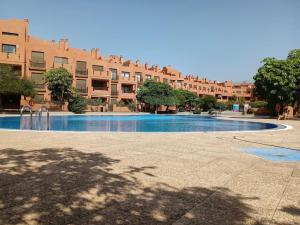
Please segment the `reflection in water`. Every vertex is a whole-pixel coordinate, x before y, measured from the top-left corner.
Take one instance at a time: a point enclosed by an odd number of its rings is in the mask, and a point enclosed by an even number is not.
[[[203,116],[158,115],[125,116],[103,116],[81,115],[74,116],[50,116],[50,130],[65,131],[112,131],[135,132],[182,132],[205,131],[228,131],[251,130],[271,129],[278,128],[283,128],[283,126],[278,126],[274,124],[259,123],[253,122],[237,121],[217,119],[213,117]],[[4,117],[0,118],[0,128],[13,129],[30,129],[30,116],[25,116],[23,117]],[[47,117],[43,116],[39,121],[39,117],[33,116],[32,121],[32,129],[37,130],[47,130]]]
[[[47,117],[40,117],[40,118],[37,116],[32,116],[32,118],[29,116],[23,116],[19,118],[20,129],[25,130],[29,129],[38,130],[48,130]],[[49,122],[49,129],[51,129],[50,124]]]

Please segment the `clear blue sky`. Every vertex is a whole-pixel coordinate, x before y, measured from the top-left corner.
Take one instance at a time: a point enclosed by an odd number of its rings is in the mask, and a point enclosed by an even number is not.
[[[300,48],[300,0],[187,0],[126,0],[120,1],[72,0],[18,0],[2,0],[0,19],[15,18],[28,18],[30,22],[30,31],[31,35],[50,40],[65,37],[69,39],[71,46],[86,49],[99,47],[102,54],[107,55],[114,54],[123,56],[134,60],[139,59],[150,64],[171,65],[186,74],[198,74],[213,80],[220,80],[230,79],[236,81],[251,80],[263,58],[271,56],[279,58],[285,58],[289,50],[295,48]]]

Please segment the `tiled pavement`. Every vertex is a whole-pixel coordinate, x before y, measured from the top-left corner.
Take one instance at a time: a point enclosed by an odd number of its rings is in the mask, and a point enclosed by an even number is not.
[[[300,121],[286,121],[285,123],[292,125],[294,129],[280,132],[228,133],[224,132],[214,133],[95,133],[78,134],[74,133],[18,132],[0,131],[0,224],[162,224],[188,225],[192,224],[233,225],[247,224],[266,225],[293,225],[300,224],[300,163],[281,163],[268,161],[240,151],[240,147],[262,146],[258,144],[236,140],[234,136],[250,141],[300,149]]]

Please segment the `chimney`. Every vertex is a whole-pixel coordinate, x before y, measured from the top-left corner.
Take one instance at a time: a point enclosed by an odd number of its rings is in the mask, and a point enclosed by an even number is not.
[[[145,69],[148,70],[148,63],[145,63]]]
[[[99,49],[97,48],[92,48],[91,51],[91,56],[96,59],[100,58],[99,57]]]
[[[69,48],[68,41],[68,39],[60,39],[59,42],[59,48],[66,50]]]
[[[119,61],[122,65],[124,61],[123,58],[122,54],[119,58]]]

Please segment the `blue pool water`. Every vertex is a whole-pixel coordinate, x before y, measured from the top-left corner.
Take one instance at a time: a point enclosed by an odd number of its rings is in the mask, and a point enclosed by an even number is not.
[[[149,115],[115,116],[77,115],[72,115],[68,116],[50,116],[50,130],[57,131],[106,131],[137,132],[186,132],[209,131],[240,131],[251,130],[274,129],[284,128],[284,126],[278,126],[274,124],[239,121],[225,120],[207,116],[171,115]],[[23,117],[0,117],[0,129],[19,129],[26,130],[30,129],[30,116],[25,116]],[[39,119],[33,116],[32,129],[37,130],[46,130],[46,120],[45,116],[39,123]]]
[[[284,148],[274,147],[276,148],[255,148],[251,147],[253,148],[248,148],[242,149],[246,152],[263,158],[268,160],[277,161],[282,161],[293,162],[300,161],[300,151]]]

